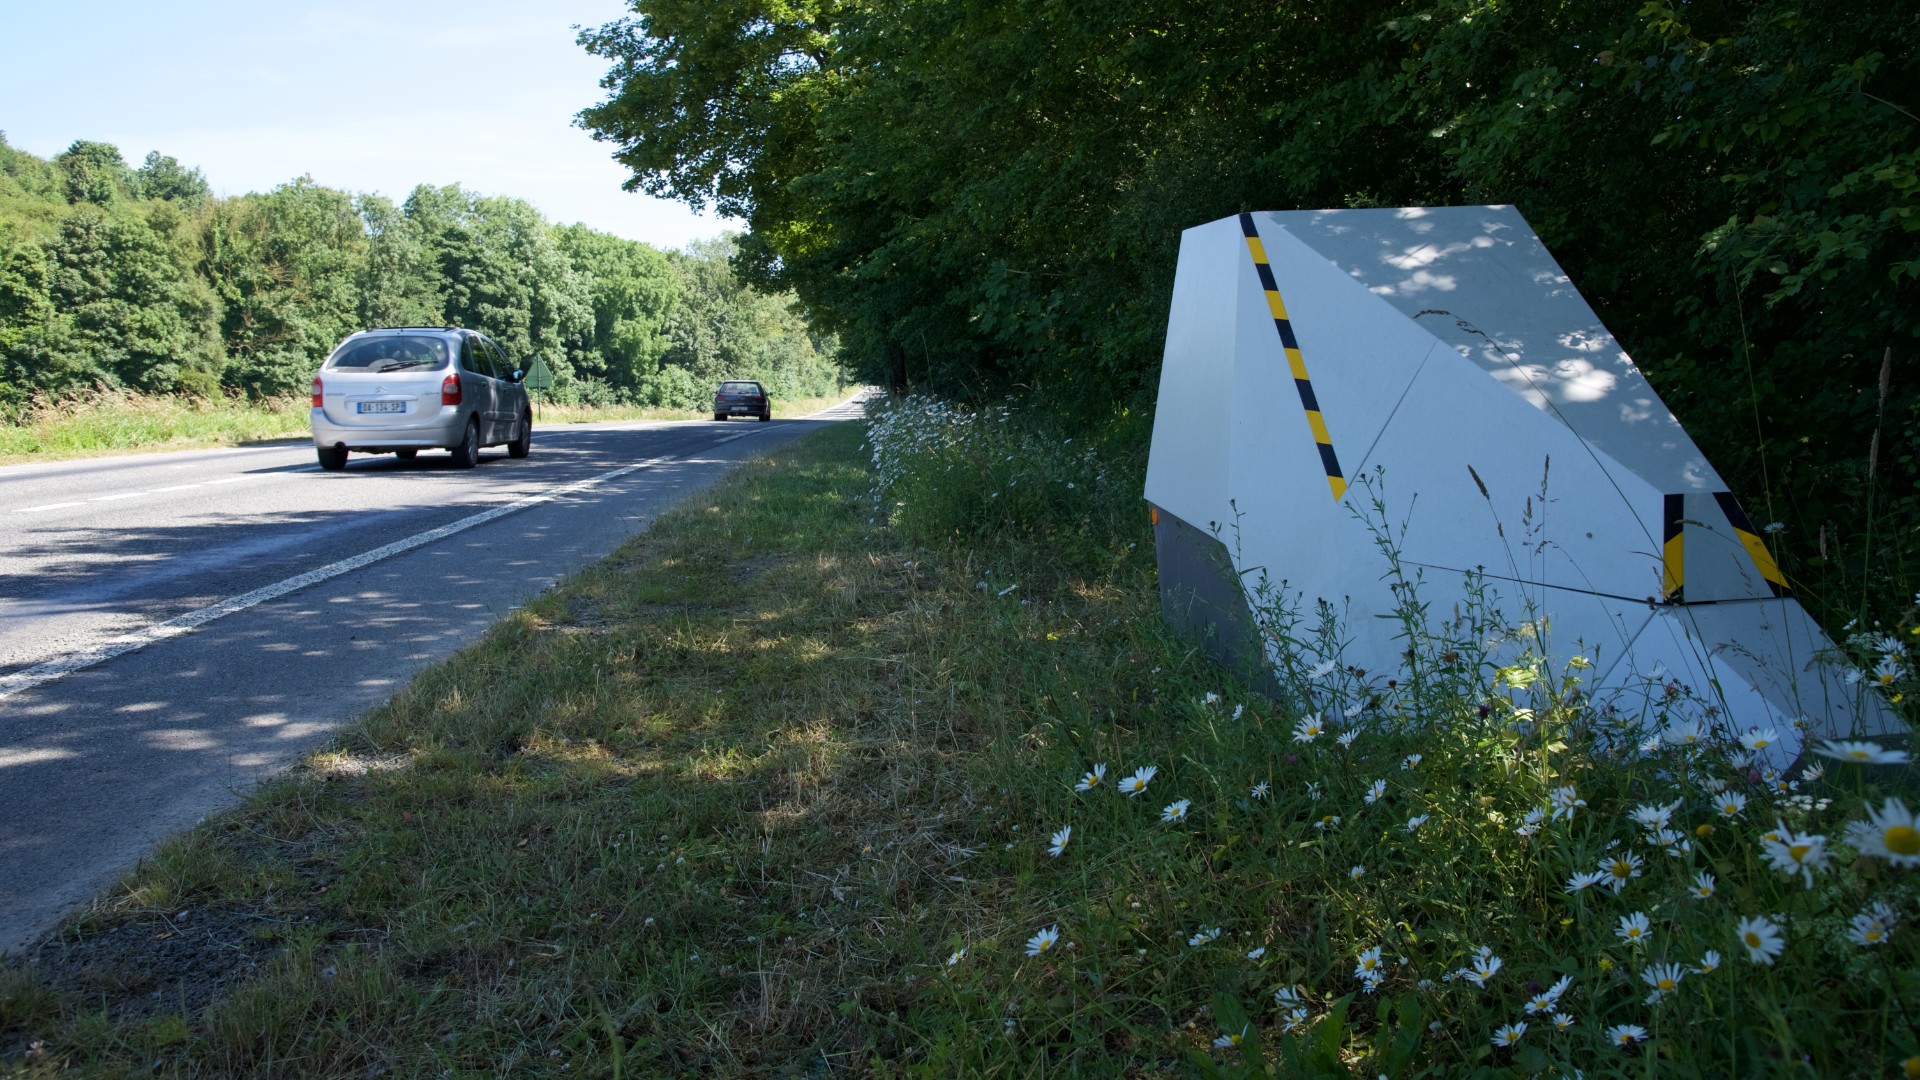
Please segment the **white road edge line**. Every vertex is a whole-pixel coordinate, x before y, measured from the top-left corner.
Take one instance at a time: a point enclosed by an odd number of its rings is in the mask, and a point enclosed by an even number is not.
[[[213,621],[513,513],[583,490],[634,471],[677,460],[670,456],[638,462],[494,508],[211,605],[0,678],[0,700],[158,642],[189,633]]]

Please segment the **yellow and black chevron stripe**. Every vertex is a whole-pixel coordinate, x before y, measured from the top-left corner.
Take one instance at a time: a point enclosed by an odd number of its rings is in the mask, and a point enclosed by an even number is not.
[[[1333,497],[1338,500],[1343,497],[1347,487],[1288,315],[1278,289],[1262,243],[1250,213],[1240,213],[1239,219],[1260,283],[1264,291],[1304,410],[1324,468]]]
[[[1767,547],[1731,493],[1723,491],[1714,493],[1715,499],[1764,580],[1766,580],[1774,596],[1785,597],[1789,592],[1789,586]]]
[[[1665,602],[1677,604],[1684,602],[1684,508],[1685,496],[1681,494],[1665,494],[1663,507],[1662,590]]]

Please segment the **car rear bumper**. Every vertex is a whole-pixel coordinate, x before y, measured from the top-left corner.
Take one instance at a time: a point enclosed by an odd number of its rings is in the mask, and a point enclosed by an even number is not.
[[[449,447],[460,441],[468,415],[458,406],[442,406],[437,415],[402,426],[378,427],[358,424],[344,425],[330,421],[319,408],[311,410],[311,429],[316,447],[345,446],[348,450],[371,451]]]

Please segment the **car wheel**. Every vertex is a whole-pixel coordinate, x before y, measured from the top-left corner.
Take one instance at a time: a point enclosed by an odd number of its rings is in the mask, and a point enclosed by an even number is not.
[[[322,469],[326,471],[341,471],[345,468],[348,457],[348,451],[344,446],[317,447],[317,459]]]
[[[508,445],[508,452],[510,457],[516,459],[523,459],[529,456],[531,447],[531,426],[532,420],[530,412],[521,414],[520,433]]]
[[[415,449],[401,449],[394,452],[396,456],[399,460],[413,460],[417,455],[418,451]]]
[[[714,420],[723,422],[728,419],[728,415],[717,411],[714,415]]]
[[[452,448],[453,467],[463,469],[473,468],[477,464],[479,449],[479,432],[477,420],[470,420],[466,427],[462,441]]]
[[[767,422],[771,420],[770,408],[762,413],[759,419],[763,422]]]

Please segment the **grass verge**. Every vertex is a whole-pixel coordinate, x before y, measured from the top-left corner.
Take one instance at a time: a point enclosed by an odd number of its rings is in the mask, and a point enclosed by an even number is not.
[[[1752,772],[1663,685],[1650,718],[1661,738],[1635,752],[1579,705],[1578,670],[1547,672],[1491,610],[1458,611],[1394,673],[1307,664],[1276,701],[1252,696],[1161,632],[1144,521],[1115,515],[1137,478],[1079,446],[1007,423],[923,412],[893,418],[902,459],[843,424],[752,464],[423,676],[244,806],[173,841],[48,948],[0,974],[0,1051],[20,1072],[221,1076],[517,1075],[1456,1076],[1884,1075],[1920,1053],[1915,935],[1920,833],[1879,805],[1881,777],[1912,766],[1836,765],[1821,779]],[[872,457],[893,480],[884,516],[872,498]]]

